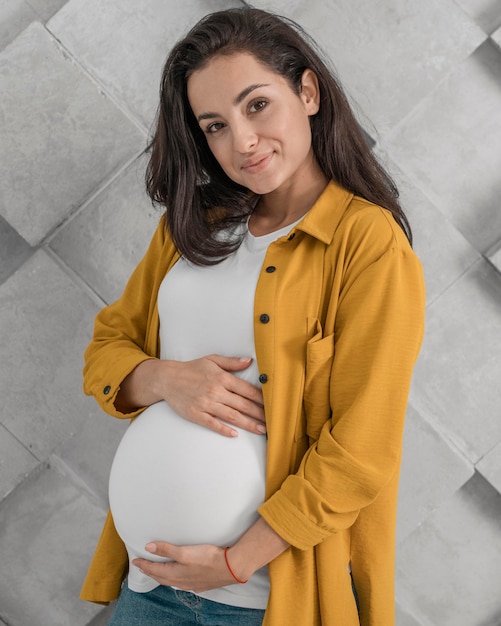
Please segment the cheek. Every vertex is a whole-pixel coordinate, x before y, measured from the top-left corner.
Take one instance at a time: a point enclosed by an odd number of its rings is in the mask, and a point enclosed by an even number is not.
[[[305,114],[304,110],[298,109],[289,112],[289,116],[284,116],[279,120],[279,125],[275,125],[275,132],[279,132],[281,137],[285,140],[285,144],[296,150],[301,151],[311,146],[311,133],[310,118]]]

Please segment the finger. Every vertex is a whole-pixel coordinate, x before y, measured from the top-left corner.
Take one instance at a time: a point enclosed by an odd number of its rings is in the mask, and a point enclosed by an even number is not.
[[[176,564],[175,562],[161,563],[154,562],[139,558],[132,561],[134,566],[141,570],[141,572],[163,584],[169,585],[174,575],[173,569]]]
[[[266,433],[266,425],[261,421],[254,419],[225,406],[221,406],[220,413],[218,418],[239,428],[250,432],[262,435]]]
[[[263,405],[264,403],[262,390],[249,382],[232,375],[226,380],[226,388],[230,391],[258,405]]]
[[[165,542],[151,542],[145,545],[145,549],[149,552],[158,556],[167,557],[173,560],[177,561],[180,555],[180,551],[179,546]]]
[[[232,428],[218,417],[207,413],[199,413],[196,419],[191,419],[188,415],[187,419],[192,422],[226,437],[233,438],[238,436],[238,431]],[[217,406],[214,404],[214,410],[217,411]]]
[[[265,414],[263,406],[245,398],[237,394],[232,393],[224,403],[234,409],[243,415],[254,419],[263,423],[265,422]]]
[[[222,369],[229,371],[239,371],[247,368],[251,364],[253,359],[250,357],[229,357],[213,354],[215,355],[209,355],[207,358],[216,364]]]
[[[257,405],[249,406],[238,396],[232,396],[226,403],[214,405],[211,410],[211,414],[218,419],[227,422],[233,426],[258,434],[264,434],[266,431],[265,418],[263,409]],[[238,410],[229,404],[232,404],[242,407],[243,410]]]
[[[228,438],[238,437],[238,431],[230,427],[227,423],[231,424],[237,427],[250,432],[261,435],[266,433],[266,427],[262,421],[258,421],[240,413],[223,405],[214,405],[213,408],[215,415],[206,414],[202,416],[199,416],[197,420],[190,420],[199,425],[215,432]]]

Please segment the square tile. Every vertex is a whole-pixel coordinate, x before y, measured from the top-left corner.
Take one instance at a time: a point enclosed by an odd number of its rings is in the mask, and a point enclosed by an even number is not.
[[[501,0],[455,0],[463,9],[470,16],[480,25],[487,34],[492,34],[501,24]]]
[[[10,45],[0,53],[0,116],[3,122],[0,128],[0,212],[19,233],[32,245],[36,245],[90,195],[112,173],[145,147],[145,136],[87,76],[39,23],[33,23]]]
[[[59,10],[66,4],[67,0],[25,0],[37,13],[43,21],[47,21]]]
[[[3,282],[23,264],[32,254],[33,250],[21,236],[0,216],[0,284]]]
[[[121,294],[127,280],[145,252],[162,213],[160,209],[154,208],[145,193],[144,174],[147,161],[143,156],[129,167],[59,232],[51,243],[51,248],[108,303],[117,299]]]
[[[501,276],[485,261],[479,261],[460,279],[428,307],[424,343],[415,368],[410,400],[415,409],[440,432],[445,434],[473,464],[479,461],[501,438],[500,401],[501,355]]]
[[[45,460],[58,445],[80,429],[94,408],[93,400],[83,396],[82,387],[83,352],[91,336],[93,319],[99,307],[90,298],[44,251],[37,251],[20,270],[0,287],[0,325],[4,336],[2,340],[2,375],[0,379],[0,394],[3,399],[0,421],[38,460]]]
[[[409,179],[395,163],[377,145],[375,152],[387,169],[398,186],[401,204],[409,220],[413,233],[413,247],[422,263],[425,277],[427,300],[428,304],[432,302],[462,275],[475,262],[480,258],[479,254],[458,230]]]
[[[0,570],[0,604],[3,617],[10,626],[33,626],[58,625],[85,626],[101,610],[98,606],[80,601],[78,595],[89,562],[104,520],[104,512],[89,497],[87,493],[56,469],[48,466],[28,478],[23,485],[0,504],[0,552],[2,556],[2,566]]]
[[[186,0],[182,3],[162,0],[150,0],[139,5],[135,0],[108,0],[105,4],[99,0],[70,0],[47,25],[49,29],[109,91],[118,100],[125,103],[148,130],[152,125],[158,104],[158,94],[162,67],[172,46],[199,19],[209,12],[242,5],[238,0]]]
[[[52,458],[59,457],[87,486],[104,509],[108,509],[108,484],[110,471],[115,451],[130,421],[126,419],[122,420],[113,418],[101,411],[96,403],[95,409],[77,433],[58,448]]]
[[[409,405],[405,429],[398,506],[397,542],[401,542],[424,521],[431,512],[437,508],[471,478],[474,472],[473,466],[442,436],[415,411],[413,407]]]
[[[439,509],[428,518],[397,550],[397,595],[399,602],[425,626],[461,626],[484,625],[494,626],[501,623],[501,596],[498,591],[501,578],[501,524],[501,495],[479,476],[475,475],[471,480]]]
[[[498,142],[492,139],[501,135],[501,51],[490,41],[483,45],[440,84],[433,94],[421,103],[384,142],[391,157],[407,175],[455,225],[477,250],[485,253],[501,238],[501,213],[499,199],[501,195],[501,152]]]
[[[4,498],[12,491],[38,466],[39,462],[7,429],[0,424],[0,502]]]
[[[115,607],[115,603],[111,603],[107,607],[103,609],[100,613],[87,624],[87,626],[107,626]]]
[[[0,0],[0,50],[13,41],[19,33],[23,31],[30,23],[38,19],[38,15],[25,0]]]
[[[496,43],[499,48],[501,48],[501,28],[500,26],[492,35],[492,40]]]
[[[377,2],[354,2],[350,0],[339,0],[335,2],[274,0],[259,0],[252,5],[288,15],[304,27],[330,56],[345,88],[380,134],[384,134],[413,109],[417,102],[429,93],[457,63],[466,58],[485,38],[485,33],[451,0],[424,0],[418,3],[412,0],[381,0]]]
[[[490,261],[501,274],[501,247],[499,247],[499,249],[489,255],[489,259]]]
[[[501,441],[478,462],[476,468],[488,482],[501,493]]]
[[[396,605],[396,626],[423,626],[423,624],[407,613],[397,602]]]

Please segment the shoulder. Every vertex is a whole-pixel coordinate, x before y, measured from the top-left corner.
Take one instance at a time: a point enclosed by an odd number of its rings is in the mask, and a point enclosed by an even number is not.
[[[358,258],[362,257],[369,263],[375,261],[390,251],[399,252],[405,255],[415,256],[407,237],[389,210],[374,204],[355,195],[346,208],[335,232],[332,244],[338,251],[342,251],[345,256]]]

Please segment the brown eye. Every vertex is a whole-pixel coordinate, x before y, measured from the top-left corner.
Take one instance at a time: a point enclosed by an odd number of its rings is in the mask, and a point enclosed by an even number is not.
[[[213,134],[217,132],[223,128],[224,124],[220,122],[215,122],[208,125],[205,132],[208,134]]]
[[[266,107],[268,103],[267,101],[263,99],[259,99],[252,102],[249,107],[249,110],[251,113],[258,112],[262,110]]]

